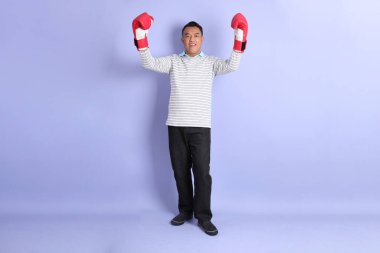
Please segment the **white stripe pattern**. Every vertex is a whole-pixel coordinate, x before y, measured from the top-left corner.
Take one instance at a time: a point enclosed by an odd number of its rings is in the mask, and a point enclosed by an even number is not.
[[[140,52],[141,59],[143,67],[157,72],[170,74],[170,82],[171,88],[166,125],[174,126],[199,127],[206,127],[211,128],[211,114],[212,86],[213,80],[216,75],[232,72],[238,69],[241,57],[241,53],[232,51],[230,58],[226,61],[219,58],[208,55],[191,57],[186,55],[182,56],[175,54],[164,57],[152,57],[149,48]]]

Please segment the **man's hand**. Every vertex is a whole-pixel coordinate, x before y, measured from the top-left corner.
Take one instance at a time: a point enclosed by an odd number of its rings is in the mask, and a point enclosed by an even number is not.
[[[134,42],[137,48],[137,50],[144,50],[148,48],[148,41],[147,37],[148,31],[151,26],[153,22],[154,18],[150,16],[146,11],[138,16],[133,20],[132,25],[134,36]]]
[[[237,52],[239,52],[243,53],[245,49],[247,41],[246,38],[247,38],[248,28],[248,23],[246,19],[241,13],[237,13],[233,18],[231,22],[231,26],[235,31],[235,38],[233,50]]]

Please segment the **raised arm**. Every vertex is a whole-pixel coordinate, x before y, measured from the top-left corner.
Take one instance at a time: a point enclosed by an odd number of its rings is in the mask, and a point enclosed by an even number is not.
[[[224,60],[217,58],[214,63],[213,66],[213,70],[215,74],[215,75],[224,74],[234,71],[236,71],[239,67],[241,57],[241,53],[235,52],[237,51],[232,51],[232,52],[229,59],[225,60]]]
[[[164,73],[169,73],[171,66],[171,56],[156,58],[151,55],[148,44],[148,39],[147,35],[150,28],[153,22],[154,18],[145,12],[135,18],[132,23],[132,27],[134,35],[134,42],[136,47],[140,54],[141,60],[143,67],[157,72]]]
[[[237,13],[233,18],[231,22],[231,26],[234,30],[234,41],[233,52],[228,60],[217,59],[214,63],[214,71],[215,75],[227,73],[234,71],[238,69],[240,63],[241,55],[244,51],[246,47],[248,27],[248,23],[245,17],[241,13]]]
[[[164,73],[169,74],[172,64],[172,56],[160,57],[153,57],[150,52],[149,48],[142,51],[139,51],[141,59],[142,65],[144,68],[155,71],[160,73]]]

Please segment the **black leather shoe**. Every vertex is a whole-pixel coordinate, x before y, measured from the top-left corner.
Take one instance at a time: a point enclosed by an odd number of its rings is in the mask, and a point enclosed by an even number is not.
[[[175,217],[172,219],[170,223],[173,225],[177,226],[181,225],[185,223],[185,221],[190,220],[192,219],[192,215],[190,215],[185,213],[181,213],[179,214]]]
[[[217,229],[213,224],[211,221],[198,221],[198,224],[205,233],[211,236],[214,236],[218,234],[218,230]]]

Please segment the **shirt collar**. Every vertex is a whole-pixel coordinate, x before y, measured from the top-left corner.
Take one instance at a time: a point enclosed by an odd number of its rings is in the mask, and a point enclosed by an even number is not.
[[[186,56],[191,57],[189,56],[185,53],[185,51],[182,52],[178,55],[181,57],[182,57]],[[199,55],[198,53],[198,56],[203,57],[206,55],[201,51]]]

